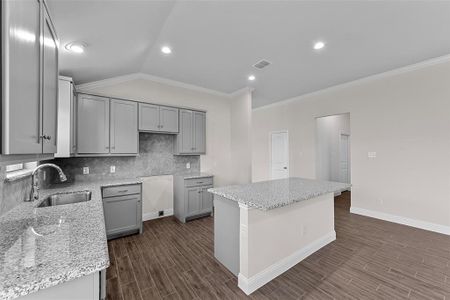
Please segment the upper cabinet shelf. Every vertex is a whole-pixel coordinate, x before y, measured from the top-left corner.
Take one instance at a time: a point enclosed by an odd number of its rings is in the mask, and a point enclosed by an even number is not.
[[[110,155],[137,155],[138,151],[138,139],[137,116],[138,107],[137,102],[82,94],[78,94],[77,99],[77,134],[76,151],[77,155],[85,156]]]
[[[179,109],[177,108],[169,107],[143,103],[139,103],[139,130],[142,131],[158,132],[169,133],[173,133],[175,134],[179,132]]]
[[[176,136],[175,150],[175,154],[182,155],[198,155],[206,153],[206,113],[204,112],[182,109],[180,111],[180,133]]]
[[[56,152],[57,138],[58,65],[58,45],[57,36],[44,1],[32,0],[28,1],[1,1],[1,11],[2,67],[3,75],[1,80],[2,102],[2,155],[27,154],[52,154]]]

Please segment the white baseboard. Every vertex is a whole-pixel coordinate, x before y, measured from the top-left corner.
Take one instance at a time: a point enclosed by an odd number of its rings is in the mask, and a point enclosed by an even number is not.
[[[447,235],[450,235],[450,226],[446,226],[434,223],[413,219],[408,218],[376,211],[355,207],[352,206],[350,209],[350,212],[356,214],[374,218],[405,225],[426,230],[435,232]]]
[[[164,214],[163,216],[159,216],[158,211],[146,213],[143,213],[143,221],[146,221],[161,218],[174,215],[173,214],[173,209],[166,209],[165,211],[164,209]]]
[[[250,278],[247,278],[239,272],[238,279],[238,286],[248,295],[249,295],[264,285],[283,273],[303,260],[310,255],[317,251],[321,248],[328,244],[336,239],[336,233],[333,229],[333,231],[329,233],[321,238],[316,240],[307,246],[300,249],[291,255],[283,259],[272,265],[255,275]]]

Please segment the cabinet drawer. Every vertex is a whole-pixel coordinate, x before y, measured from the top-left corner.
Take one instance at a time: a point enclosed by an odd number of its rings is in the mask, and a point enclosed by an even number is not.
[[[203,178],[185,179],[185,186],[187,187],[198,186],[209,185],[213,185],[213,178],[211,177],[207,177]]]
[[[133,184],[131,185],[125,185],[109,187],[104,187],[103,190],[103,198],[109,197],[124,196],[122,195],[140,194],[141,192],[141,185],[139,184]]]

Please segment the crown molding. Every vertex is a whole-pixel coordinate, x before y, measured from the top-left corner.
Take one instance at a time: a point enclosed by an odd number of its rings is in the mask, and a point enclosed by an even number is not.
[[[238,96],[244,93],[249,93],[251,94],[255,89],[252,87],[244,87],[244,88],[237,90],[229,94],[228,93],[228,98],[229,97],[233,98]]]
[[[140,79],[147,80],[154,82],[171,86],[176,87],[182,88],[194,91],[206,93],[217,96],[229,98],[231,94],[222,92],[215,90],[201,87],[194,85],[181,82],[165,78],[143,73],[133,73],[127,75],[119,76],[97,81],[81,84],[76,86],[77,90],[82,91],[90,91],[95,89],[109,86],[127,82]]]
[[[305,99],[310,97],[332,92],[338,91],[343,89],[369,82],[410,72],[443,63],[450,62],[450,54],[430,59],[420,62],[402,67],[394,69],[384,72],[372,75],[351,81],[336,85],[312,92],[283,100],[262,106],[254,108],[253,111],[256,111],[270,108],[294,102],[301,101]]]

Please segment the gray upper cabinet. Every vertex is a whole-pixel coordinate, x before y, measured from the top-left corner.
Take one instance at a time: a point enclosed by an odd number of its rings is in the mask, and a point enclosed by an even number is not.
[[[88,95],[82,94],[78,94],[77,101],[78,108],[77,111],[77,150],[78,154],[105,154],[109,153],[109,98]]]
[[[137,102],[118,99],[112,99],[104,97],[84,94],[79,93],[76,100],[77,106],[76,122],[77,126],[77,140],[76,145],[77,151],[76,155],[81,156],[120,155],[136,155],[138,151],[138,106]]]
[[[154,105],[153,104],[139,103],[139,130],[142,131],[163,132],[166,133],[178,133],[179,130],[178,125],[178,110],[177,108]]]
[[[186,110],[182,109],[180,112],[180,132],[177,136],[175,146],[175,154],[192,155],[206,154],[206,112]]]
[[[43,140],[43,153],[57,153],[57,123],[58,89],[58,83],[59,79],[58,74],[58,54],[57,37],[53,25],[46,9],[44,9],[43,27],[42,70],[42,94],[43,116],[43,135],[45,136]]]
[[[188,110],[180,110],[180,132],[177,137],[177,141],[176,145],[178,146],[178,153],[191,153],[193,150],[193,112]]]
[[[33,154],[52,153],[56,152],[56,131],[57,113],[56,109],[58,65],[57,44],[57,38],[43,1],[33,0],[29,1],[1,1],[2,76],[1,80],[2,104],[2,154],[6,155],[13,154]],[[44,41],[41,46],[40,40]]]
[[[179,131],[179,111],[177,108],[160,106],[160,131],[171,133],[178,133]]]
[[[194,111],[193,115],[194,139],[193,148],[194,146],[193,152],[198,153],[206,153],[206,115],[204,112],[200,112]]]
[[[155,105],[140,103],[139,104],[139,130],[146,131],[158,131],[159,129],[159,106]]]
[[[111,102],[110,139],[111,149],[111,153],[129,154],[138,153],[138,134],[137,121],[138,113],[137,115],[138,106],[136,102],[116,99],[112,99]]]

